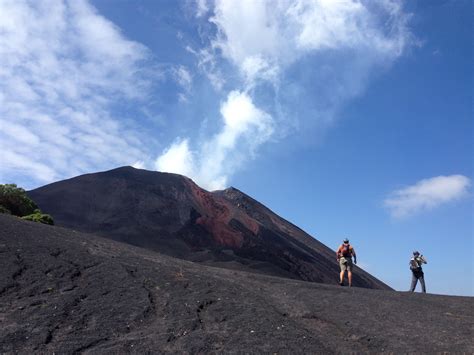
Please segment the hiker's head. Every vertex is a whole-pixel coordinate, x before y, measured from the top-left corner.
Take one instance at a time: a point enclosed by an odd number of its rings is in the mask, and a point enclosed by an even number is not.
[[[414,251],[413,254],[414,256],[418,256],[421,254],[417,251]]]
[[[346,237],[343,241],[344,244],[348,244],[349,243],[349,239],[347,238]]]

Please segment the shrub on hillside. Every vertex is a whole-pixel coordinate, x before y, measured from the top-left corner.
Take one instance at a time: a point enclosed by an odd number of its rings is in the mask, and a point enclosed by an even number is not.
[[[0,184],[0,205],[2,208],[2,210],[7,210],[12,214],[20,217],[28,215],[33,214],[38,207],[26,194],[26,191],[15,184]]]
[[[0,213],[11,214],[23,218],[21,219],[52,225],[54,224],[53,218],[47,214],[43,214],[34,201],[27,196],[26,191],[15,184],[0,184]]]
[[[0,205],[0,213],[9,214],[11,214],[11,211],[10,211],[6,208],[4,206]]]
[[[22,219],[30,221],[37,222],[50,225],[54,225],[54,222],[51,216],[47,214],[43,214],[40,210],[36,210],[35,213],[25,216],[21,217]]]

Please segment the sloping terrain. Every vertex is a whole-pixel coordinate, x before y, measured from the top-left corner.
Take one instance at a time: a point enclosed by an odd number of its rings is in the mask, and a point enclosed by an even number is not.
[[[95,353],[101,352],[120,353],[168,352],[205,353],[213,352],[250,353],[331,353],[366,352],[473,353],[474,298],[404,293],[392,291],[342,287],[294,280],[212,267],[177,259],[107,239],[62,228],[24,221],[0,214],[0,352]]]
[[[46,212],[53,216],[56,224],[84,232],[89,232],[149,249],[171,256],[215,266],[239,270],[243,270],[303,280],[334,284],[338,282],[338,267],[333,251],[292,224],[280,217],[258,202],[233,187],[223,191],[209,192],[196,185],[192,180],[180,175],[141,170],[130,167],[124,167],[105,172],[85,175],[51,184],[28,192],[29,196]],[[367,288],[391,289],[386,285],[361,269],[356,268],[353,285]]]

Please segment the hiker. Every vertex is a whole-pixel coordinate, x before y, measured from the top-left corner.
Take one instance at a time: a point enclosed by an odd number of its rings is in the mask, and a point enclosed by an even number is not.
[[[424,278],[424,274],[422,268],[422,264],[426,264],[427,262],[425,258],[417,251],[413,251],[413,256],[410,261],[409,265],[412,272],[412,279],[410,292],[414,292],[415,289],[418,281],[419,280],[422,288],[422,292],[426,294],[426,290]]]
[[[349,287],[353,286],[352,285],[352,256],[354,259],[354,264],[357,264],[356,255],[354,248],[349,244],[349,239],[345,238],[342,245],[338,249],[336,253],[337,257],[337,260],[339,263],[341,271],[340,274],[340,280],[339,284],[343,287],[344,277],[345,272],[347,269],[348,275]]]

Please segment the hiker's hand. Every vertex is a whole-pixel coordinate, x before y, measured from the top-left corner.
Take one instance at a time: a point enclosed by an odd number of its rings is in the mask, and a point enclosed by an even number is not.
[[[354,264],[357,264],[357,260],[355,258],[354,260]]]

